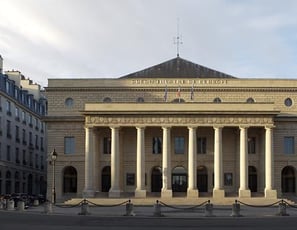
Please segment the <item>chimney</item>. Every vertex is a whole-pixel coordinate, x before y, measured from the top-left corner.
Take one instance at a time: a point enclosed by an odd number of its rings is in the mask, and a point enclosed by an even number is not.
[[[0,74],[4,73],[3,72],[3,59],[1,55],[0,56]]]

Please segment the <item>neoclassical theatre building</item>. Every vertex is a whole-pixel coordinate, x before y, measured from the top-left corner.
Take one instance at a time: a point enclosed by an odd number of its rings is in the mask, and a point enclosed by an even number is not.
[[[53,185],[58,200],[62,201],[70,198],[81,197],[159,197],[163,198],[178,197],[209,197],[221,199],[225,197],[252,197],[277,198],[296,193],[297,148],[295,143],[297,138],[297,79],[245,79],[235,77],[195,64],[178,56],[170,60],[143,70],[118,78],[68,79],[49,79],[46,90],[48,102],[48,115],[46,119],[48,134],[48,152],[56,151],[58,155],[55,164],[55,171],[49,164],[48,171],[48,197],[52,192]]]

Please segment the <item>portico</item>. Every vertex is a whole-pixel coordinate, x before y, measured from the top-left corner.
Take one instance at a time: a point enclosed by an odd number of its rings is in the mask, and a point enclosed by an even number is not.
[[[100,150],[94,150],[94,140],[100,140],[100,129],[105,128],[111,129],[111,154],[110,158],[111,176],[111,186],[108,195],[112,197],[119,197],[125,192],[124,179],[126,172],[122,165],[128,164],[129,162],[122,150],[126,144],[121,141],[126,132],[120,130],[130,129],[136,141],[135,145],[128,148],[134,152],[134,166],[135,182],[134,197],[145,197],[152,190],[147,183],[149,172],[147,161],[152,155],[151,150],[147,146],[150,141],[147,137],[152,127],[162,133],[162,153],[158,161],[162,169],[162,187],[159,195],[164,198],[173,197],[172,179],[173,163],[178,166],[178,162],[186,169],[187,177],[186,189],[187,197],[199,197],[199,188],[197,188],[197,166],[202,164],[200,156],[197,152],[197,137],[201,134],[200,130],[207,127],[212,134],[213,145],[209,154],[213,160],[206,165],[213,169],[213,180],[212,197],[220,199],[225,197],[224,173],[226,164],[225,157],[230,158],[228,151],[224,152],[222,149],[226,149],[223,138],[223,130],[230,127],[237,132],[235,136],[239,141],[234,141],[235,157],[231,164],[239,165],[239,175],[233,175],[233,190],[237,190],[238,197],[251,197],[251,192],[248,186],[248,169],[249,165],[248,154],[248,130],[252,127],[257,127],[265,133],[262,138],[264,143],[263,154],[265,165],[265,190],[265,197],[276,198],[273,182],[273,169],[272,136],[274,111],[267,105],[262,105],[262,114],[251,109],[253,105],[241,114],[229,114],[219,115],[215,113],[216,108],[208,108],[207,115],[195,115],[195,106],[201,106],[193,103],[190,108],[188,104],[181,105],[188,114],[179,115],[174,113],[174,105],[165,105],[155,106],[150,115],[142,114],[150,104],[145,104],[140,107],[136,105],[113,105],[118,109],[113,111],[112,106],[108,104],[109,115],[105,114],[104,104],[86,104],[85,109],[86,142],[86,155],[86,159],[85,190],[90,196],[101,189],[93,187],[98,176],[92,162],[96,154],[101,155]],[[184,155],[175,154],[175,146],[174,139],[177,132],[173,134],[172,129],[182,129],[187,143]],[[159,111],[164,108],[163,114],[153,115]],[[239,184],[236,183],[235,178],[239,178]],[[117,112],[119,108],[124,115]],[[98,132],[92,132],[95,128]],[[236,170],[232,171],[236,174]]]

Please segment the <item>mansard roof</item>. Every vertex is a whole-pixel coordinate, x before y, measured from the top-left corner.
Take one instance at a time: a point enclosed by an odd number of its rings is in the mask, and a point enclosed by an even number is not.
[[[235,77],[200,65],[194,63],[184,59],[177,56],[177,57],[157,65],[120,77],[123,78],[235,78]]]

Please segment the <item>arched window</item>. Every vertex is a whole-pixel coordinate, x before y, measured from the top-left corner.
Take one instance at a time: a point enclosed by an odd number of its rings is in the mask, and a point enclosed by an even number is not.
[[[254,103],[256,101],[254,99],[250,97],[251,98],[249,98],[245,101],[248,103]]]
[[[290,107],[293,105],[293,102],[291,98],[286,98],[284,102],[285,106]]]
[[[65,101],[65,106],[68,107],[72,107],[74,102],[72,98],[67,98]]]
[[[172,99],[172,103],[185,103],[185,100],[181,98],[177,98],[173,100]]]
[[[216,103],[221,103],[222,102],[220,98],[218,97],[214,99],[213,102]]]
[[[142,97],[138,97],[136,101],[139,103],[143,103],[144,102],[144,98]]]
[[[77,172],[75,168],[71,166],[69,166],[64,169],[63,178],[63,192],[66,193],[76,193],[77,191]]]
[[[113,100],[109,97],[105,97],[103,100],[104,103],[111,103],[112,101]]]

